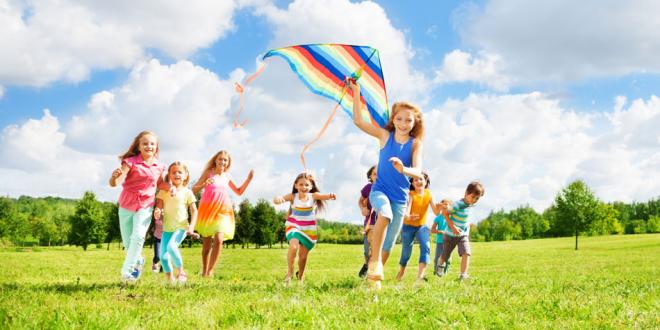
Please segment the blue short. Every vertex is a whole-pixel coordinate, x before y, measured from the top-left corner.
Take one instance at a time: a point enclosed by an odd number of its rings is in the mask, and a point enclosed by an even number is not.
[[[389,197],[380,191],[373,191],[373,189],[368,197],[373,209],[378,215],[388,219],[389,224],[386,230],[382,251],[389,253],[394,245],[401,230],[403,223],[403,218],[406,207],[406,203],[395,203],[390,201]]]

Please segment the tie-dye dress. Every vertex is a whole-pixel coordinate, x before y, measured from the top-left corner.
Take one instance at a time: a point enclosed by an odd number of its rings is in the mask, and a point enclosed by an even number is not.
[[[233,239],[235,230],[235,221],[233,208],[229,193],[230,192],[229,183],[229,179],[226,174],[220,175],[213,175],[214,182],[205,187],[199,203],[197,223],[195,229],[202,237],[210,237],[219,232],[224,233],[223,240],[229,240]]]
[[[287,240],[296,239],[310,251],[316,244],[318,236],[317,227],[317,223],[315,217],[315,202],[311,194],[307,194],[307,201],[300,201],[298,192],[296,193],[291,208],[291,214],[288,218],[285,224],[285,232]]]

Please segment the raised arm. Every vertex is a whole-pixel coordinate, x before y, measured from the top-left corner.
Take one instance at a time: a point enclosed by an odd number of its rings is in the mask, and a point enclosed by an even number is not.
[[[364,132],[374,137],[378,138],[381,143],[381,149],[384,144],[389,136],[389,132],[383,128],[377,127],[368,122],[364,121],[361,115],[362,109],[361,110],[360,91],[360,86],[353,80],[349,80],[349,87],[353,95],[353,121],[358,128]]]
[[[242,195],[253,178],[255,172],[251,169],[248,174],[247,178],[246,179],[241,186],[237,188],[233,181],[229,179],[229,186],[238,196]]]
[[[109,186],[114,187],[122,183],[125,179],[130,169],[130,168],[127,163],[123,162],[122,162],[121,166],[113,171],[111,176],[109,180]]]

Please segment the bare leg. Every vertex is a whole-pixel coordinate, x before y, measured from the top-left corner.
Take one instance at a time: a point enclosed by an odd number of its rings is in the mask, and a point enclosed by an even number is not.
[[[460,266],[462,275],[463,274],[466,274],[468,270],[469,265],[469,261],[470,255],[466,254],[463,254],[463,256],[461,256],[461,266]]]
[[[213,245],[209,259],[208,267],[206,276],[212,276],[214,272],[214,268],[217,262],[222,250],[223,246],[223,239],[224,233],[218,231],[213,237]]]
[[[294,266],[295,258],[299,248],[299,240],[294,238],[289,241],[289,247],[287,257],[287,273],[285,277],[285,281],[288,282],[292,278],[294,271]]]
[[[297,276],[299,281],[302,282],[304,281],[304,275],[307,259],[307,258],[309,251],[304,245],[301,245],[298,254],[298,276]]]
[[[389,258],[390,254],[390,252],[382,251],[382,262],[384,266]]]
[[[423,279],[425,275],[426,267],[427,269],[427,264],[425,263],[419,263],[418,276],[417,278],[419,279]]]
[[[396,274],[396,279],[397,281],[401,281],[405,273],[405,268],[407,267],[401,266],[400,265],[400,269],[397,275]]]
[[[202,272],[202,276],[207,276],[209,261],[209,255],[211,250],[212,244],[212,237],[203,237],[202,240],[203,244],[202,251],[202,261],[203,267]]]
[[[372,253],[369,265],[369,274],[371,274],[370,278],[371,280],[380,281],[383,279],[382,267],[383,263],[383,254],[382,250],[384,242],[385,232],[389,223],[389,219],[378,215],[373,234],[373,242]]]

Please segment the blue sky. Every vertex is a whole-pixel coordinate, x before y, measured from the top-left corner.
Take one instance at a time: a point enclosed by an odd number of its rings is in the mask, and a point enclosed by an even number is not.
[[[308,92],[282,61],[270,61],[267,69],[246,94],[245,116],[251,122],[243,131],[231,128],[231,116],[239,106],[232,85],[255,70],[258,57],[269,49],[301,43],[329,42],[371,45],[380,50],[390,100],[410,100],[423,107],[428,132],[425,142],[424,167],[433,178],[432,192],[439,197],[458,198],[469,180],[480,179],[488,191],[474,217],[481,218],[491,210],[530,205],[541,211],[550,205],[557,191],[576,178],[584,179],[602,200],[644,200],[658,196],[660,189],[660,103],[657,88],[660,84],[660,39],[658,23],[646,14],[660,10],[654,1],[541,1],[532,6],[526,1],[388,1],[308,0],[286,1],[252,0],[209,2],[199,0],[187,3],[183,9],[178,2],[117,2],[113,5],[64,1],[58,7],[42,1],[6,3],[0,18],[9,27],[0,33],[0,46],[6,50],[0,57],[0,125],[2,129],[1,194],[78,197],[86,190],[93,190],[104,200],[115,200],[119,192],[106,186],[107,179],[119,155],[138,131],[148,128],[160,134],[164,163],[179,159],[189,163],[195,177],[206,160],[218,149],[228,149],[236,160],[235,181],[241,181],[251,167],[255,169],[256,179],[243,197],[254,200],[286,193],[300,168],[299,149],[316,134],[333,103]],[[356,222],[360,220],[354,200],[365,181],[363,172],[377,160],[375,142],[360,132],[342,114],[306,156],[325,190],[336,192],[340,198],[328,208],[327,218]]]

